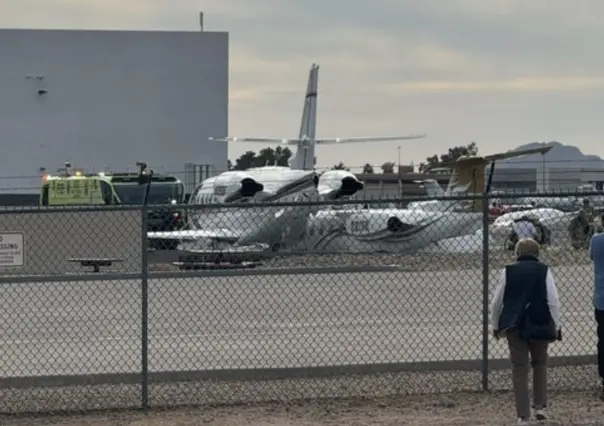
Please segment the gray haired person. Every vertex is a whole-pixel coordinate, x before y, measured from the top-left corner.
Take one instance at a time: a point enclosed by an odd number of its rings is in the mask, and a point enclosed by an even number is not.
[[[528,424],[531,417],[531,410],[529,388],[529,371],[532,364],[533,380],[533,403],[534,415],[537,420],[547,420],[545,409],[547,405],[547,363],[549,343],[561,339],[560,308],[557,289],[552,271],[547,265],[539,261],[540,246],[534,239],[524,238],[518,241],[515,248],[517,257],[516,262],[506,266],[502,273],[491,306],[493,335],[498,339],[505,336],[508,342],[512,371],[512,381],[518,420],[518,424]]]

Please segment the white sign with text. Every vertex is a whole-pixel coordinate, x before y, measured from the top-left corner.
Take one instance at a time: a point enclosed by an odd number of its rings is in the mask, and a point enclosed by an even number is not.
[[[24,258],[25,260],[24,251],[24,234],[15,232],[13,233],[0,233],[0,268],[7,267],[24,266]]]

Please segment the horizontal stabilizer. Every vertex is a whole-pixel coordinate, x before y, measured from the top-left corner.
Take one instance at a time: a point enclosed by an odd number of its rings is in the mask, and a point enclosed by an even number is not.
[[[362,137],[340,138],[321,138],[316,140],[316,144],[332,144],[351,143],[372,142],[395,141],[421,139],[427,136],[424,134],[422,135],[393,136],[387,137]]]
[[[485,160],[489,161],[494,161],[499,160],[521,156],[528,155],[537,154],[541,154],[543,155],[550,151],[554,146],[549,146],[547,147],[543,147],[532,149],[524,150],[512,151],[505,153],[494,154],[489,156],[485,156]]]
[[[253,138],[228,137],[224,138],[214,138],[210,137],[209,140],[213,141],[228,142],[235,142],[258,143],[270,143],[279,144],[294,145],[298,143],[300,139],[294,138],[295,139],[281,138],[259,138],[261,137]]]
[[[427,137],[424,133],[423,135],[392,136],[386,137],[362,137],[340,138],[319,138],[314,140],[310,139],[288,138],[270,138],[252,137],[241,138],[237,137],[217,138],[209,138],[213,141],[236,142],[259,143],[269,143],[291,145],[295,145],[310,141],[314,142],[318,145],[323,145],[347,143],[375,142],[408,140],[421,139]]]
[[[214,230],[185,230],[161,232],[147,232],[147,239],[165,240],[195,241],[201,239],[209,239],[227,241],[236,241],[239,237],[237,234],[226,229],[218,229]]]
[[[489,155],[484,157],[478,156],[461,157],[452,161],[441,162],[430,166],[426,171],[430,171],[436,168],[450,168],[456,165],[463,165],[489,163],[495,161],[516,157],[535,154],[545,154],[551,150],[553,146],[543,147],[532,149],[515,151],[511,151],[504,153],[500,153]]]

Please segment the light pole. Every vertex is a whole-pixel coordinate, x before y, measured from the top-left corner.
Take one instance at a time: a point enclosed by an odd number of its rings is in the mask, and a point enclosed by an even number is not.
[[[546,160],[545,153],[543,153],[542,156],[542,192],[547,192],[548,189],[546,187],[546,170],[545,172],[546,164]],[[543,141],[543,143],[544,149],[547,143]]]
[[[398,154],[398,158],[397,165],[399,177],[400,179],[400,163],[401,159],[400,158],[401,152],[401,148],[400,144],[397,148]]]
[[[401,152],[401,148],[400,144],[397,148],[398,153],[397,162],[397,170],[399,186],[399,197],[402,198],[403,194],[403,188],[401,176],[400,157]]]

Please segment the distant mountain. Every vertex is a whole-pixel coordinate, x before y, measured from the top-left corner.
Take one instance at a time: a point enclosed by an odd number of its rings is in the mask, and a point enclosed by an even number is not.
[[[559,142],[553,141],[545,144],[536,142],[523,145],[516,148],[513,151],[537,148],[545,146],[553,146],[552,150],[545,154],[545,162],[547,168],[575,168],[604,169],[604,160],[598,156],[592,155],[584,155],[577,147],[563,144]],[[525,168],[540,167],[544,160],[542,154],[535,154],[526,156],[512,158],[498,162],[497,167],[508,168]]]

